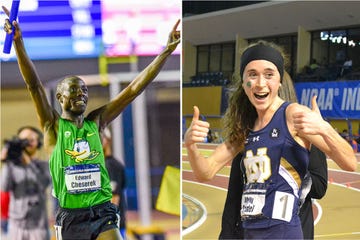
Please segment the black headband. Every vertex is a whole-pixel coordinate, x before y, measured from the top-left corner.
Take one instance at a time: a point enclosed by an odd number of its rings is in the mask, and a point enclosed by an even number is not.
[[[244,70],[248,63],[254,60],[266,60],[272,62],[277,68],[280,74],[281,79],[282,81],[284,69],[284,60],[280,52],[274,48],[263,44],[258,44],[245,50],[241,57],[240,76],[242,79]]]

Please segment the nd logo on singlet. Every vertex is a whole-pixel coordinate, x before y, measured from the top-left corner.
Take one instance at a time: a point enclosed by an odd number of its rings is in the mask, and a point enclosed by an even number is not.
[[[271,161],[268,155],[267,154],[267,148],[265,147],[257,149],[257,153],[254,157],[254,154],[252,150],[250,150],[246,151],[246,156],[244,160],[244,163],[246,170],[247,179],[248,183],[253,183],[255,182],[260,183],[264,183],[271,175]]]
[[[99,152],[95,151],[96,150],[91,151],[89,144],[86,140],[82,139],[77,139],[74,144],[73,149],[73,150],[66,149],[65,152],[67,155],[71,156],[71,158],[77,162],[77,163],[89,160],[92,160],[96,158],[99,154]]]

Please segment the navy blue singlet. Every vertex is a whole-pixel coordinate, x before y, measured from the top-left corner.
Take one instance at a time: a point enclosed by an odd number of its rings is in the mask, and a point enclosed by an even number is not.
[[[291,103],[285,102],[275,113],[268,125],[259,131],[251,131],[245,143],[245,155],[242,164],[246,172],[246,182],[242,198],[241,209],[241,214],[243,221],[243,225],[245,229],[253,229],[266,228],[280,224],[285,224],[291,226],[301,226],[298,215],[299,205],[299,197],[301,194],[301,185],[307,171],[309,160],[309,151],[297,143],[291,135],[288,129],[286,121],[286,108]]]

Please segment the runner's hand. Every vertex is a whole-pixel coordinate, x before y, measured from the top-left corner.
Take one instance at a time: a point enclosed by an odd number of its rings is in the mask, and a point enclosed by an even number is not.
[[[186,146],[189,146],[195,143],[199,143],[204,142],[208,134],[210,125],[208,122],[199,120],[200,112],[197,106],[194,106],[194,113],[193,118],[191,124],[187,130],[185,134],[184,141]]]

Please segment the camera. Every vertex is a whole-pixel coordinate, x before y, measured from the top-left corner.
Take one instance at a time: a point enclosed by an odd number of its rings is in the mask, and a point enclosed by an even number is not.
[[[7,147],[7,154],[6,159],[7,161],[11,161],[16,164],[20,164],[21,162],[22,151],[28,146],[29,146],[29,141],[26,139],[19,139],[18,137],[14,137],[10,140],[5,140],[4,143],[6,149]]]

